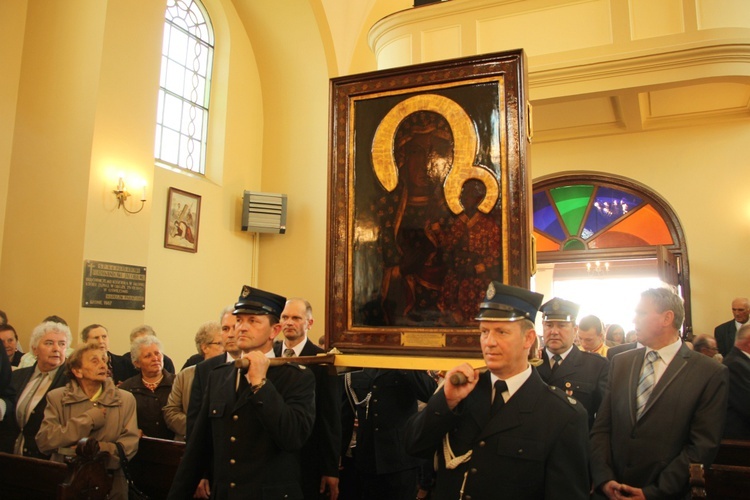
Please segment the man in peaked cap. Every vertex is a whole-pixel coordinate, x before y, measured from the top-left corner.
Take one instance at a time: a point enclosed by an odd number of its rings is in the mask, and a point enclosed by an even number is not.
[[[496,498],[533,499],[561,498],[586,500],[589,496],[587,415],[582,405],[559,389],[546,385],[528,363],[528,353],[536,338],[534,322],[543,295],[493,281],[488,288],[478,315],[481,349],[488,371],[482,374],[465,363],[449,371],[444,386],[435,393],[424,410],[410,419],[407,446],[410,453],[429,459],[437,452],[438,462],[434,499],[441,500]]]
[[[220,365],[210,372],[204,392],[203,402],[169,495],[172,499],[192,498],[200,479],[206,477],[210,479],[211,498],[302,498],[299,463],[297,453],[309,436],[315,419],[314,376],[302,366],[290,363],[270,368],[269,358],[274,357],[272,346],[274,337],[280,332],[279,318],[286,302],[284,297],[244,285],[233,312],[237,319],[236,330],[237,344],[250,365],[246,372],[230,363]]]
[[[554,298],[541,306],[540,310],[543,314],[543,335],[545,347],[542,354],[542,364],[537,367],[538,375],[549,385],[557,387],[580,402],[587,410],[589,417],[589,429],[593,426],[596,413],[603,399],[607,384],[609,362],[599,355],[582,351],[573,343],[578,330],[576,320],[579,309],[579,304],[560,298]]]

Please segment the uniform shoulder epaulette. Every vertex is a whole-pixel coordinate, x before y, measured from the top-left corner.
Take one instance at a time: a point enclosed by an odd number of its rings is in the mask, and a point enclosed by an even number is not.
[[[554,386],[549,385],[547,386],[551,393],[552,393],[563,401],[565,402],[566,406],[572,406],[570,407],[578,406],[579,402],[574,398],[572,396],[568,396],[564,391]]]

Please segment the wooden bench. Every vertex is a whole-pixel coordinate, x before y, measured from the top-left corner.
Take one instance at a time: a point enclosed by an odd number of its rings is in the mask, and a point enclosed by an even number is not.
[[[690,464],[690,483],[693,500],[737,500],[750,498],[750,442],[746,441],[724,440],[721,444],[714,464],[708,468],[704,468],[702,464]]]
[[[9,454],[0,452],[0,489],[3,499],[45,500],[53,499],[64,500],[81,499],[96,500],[105,499],[112,487],[112,478],[107,472],[105,467],[109,454],[100,451],[98,441],[91,439],[82,439],[76,447],[76,456],[66,464],[58,462]]]
[[[147,437],[141,437],[139,444],[138,454],[129,462],[129,470],[135,484],[141,491],[153,499],[159,499],[166,498],[174,478],[185,448],[185,443],[181,442]]]

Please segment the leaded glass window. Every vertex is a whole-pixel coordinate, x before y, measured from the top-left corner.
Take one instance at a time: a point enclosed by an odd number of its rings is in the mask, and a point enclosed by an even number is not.
[[[201,174],[205,174],[205,168],[211,75],[214,45],[214,32],[206,10],[199,1],[187,0],[168,0],[166,9],[158,102],[155,153],[157,163]]]

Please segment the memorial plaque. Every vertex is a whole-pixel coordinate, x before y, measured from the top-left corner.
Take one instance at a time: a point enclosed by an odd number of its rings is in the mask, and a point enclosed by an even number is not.
[[[87,260],[84,267],[84,274],[82,307],[139,310],[145,310],[146,267]]]

